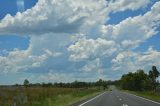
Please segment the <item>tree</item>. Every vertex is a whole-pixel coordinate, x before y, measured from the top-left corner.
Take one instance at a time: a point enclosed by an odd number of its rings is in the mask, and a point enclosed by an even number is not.
[[[128,90],[134,90],[138,91],[149,90],[150,88],[150,83],[148,75],[142,70],[137,70],[137,72],[133,73],[130,72],[130,73],[123,75],[120,81],[121,85],[122,88]]]
[[[148,74],[146,74],[143,70],[139,70],[136,72],[136,76],[137,76],[135,80],[136,80],[137,84],[136,87],[137,85],[137,90],[150,90],[151,88],[150,80],[149,79]]]
[[[24,81],[24,86],[27,87],[29,86],[29,82],[26,78]]]
[[[152,66],[152,70],[149,71],[149,77],[151,81],[152,85],[152,89],[155,91],[157,86],[158,86],[157,78],[160,76],[160,74],[157,69],[156,66]]]
[[[102,86],[104,90],[105,89],[109,86],[107,86],[107,81],[100,79],[96,82],[96,84],[99,88],[100,90]]]

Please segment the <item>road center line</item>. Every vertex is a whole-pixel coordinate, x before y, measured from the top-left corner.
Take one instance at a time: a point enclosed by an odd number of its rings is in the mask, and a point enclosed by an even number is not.
[[[99,97],[106,93],[107,92],[105,92],[101,94],[85,102],[79,105],[80,106],[82,106],[86,104]]]

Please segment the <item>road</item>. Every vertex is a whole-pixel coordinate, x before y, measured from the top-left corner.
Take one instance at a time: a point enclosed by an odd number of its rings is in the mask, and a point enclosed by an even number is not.
[[[105,92],[97,96],[81,102],[71,105],[72,106],[160,106],[160,103],[156,102],[140,97],[130,94],[118,91],[119,90],[113,90],[115,91],[111,91]]]

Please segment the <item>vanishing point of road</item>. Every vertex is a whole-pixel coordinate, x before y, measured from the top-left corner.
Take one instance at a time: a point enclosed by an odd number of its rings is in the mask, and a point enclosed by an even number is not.
[[[137,96],[127,93],[122,92],[117,90],[112,90],[114,91],[108,91],[101,94],[97,96],[81,102],[71,105],[72,106],[160,106],[160,103],[147,99]]]

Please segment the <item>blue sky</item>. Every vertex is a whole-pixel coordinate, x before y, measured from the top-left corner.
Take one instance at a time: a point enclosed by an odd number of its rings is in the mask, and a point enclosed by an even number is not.
[[[159,42],[160,38],[159,33],[160,17],[157,12],[160,12],[160,3],[156,0],[143,0],[141,1],[137,0],[128,2],[127,0],[123,0],[106,2],[105,0],[99,2],[92,0],[81,1],[81,0],[74,1],[70,0],[63,2],[56,0],[43,0],[39,1],[35,0],[1,0],[0,3],[0,73],[0,84],[9,84],[22,83],[24,79],[29,79],[32,83],[41,82],[59,82],[61,81],[68,82],[76,80],[90,81],[94,81],[100,78],[108,80],[114,80],[120,78],[122,74],[129,72],[133,72],[140,68],[144,69],[147,73],[149,71],[152,65],[156,65],[160,71],[160,44]]]
[[[1,50],[5,49],[9,51],[13,50],[15,48],[23,49],[27,49],[28,47],[29,41],[29,37],[20,37],[16,35],[12,34],[14,35],[8,35],[2,34],[0,38],[0,48]],[[7,14],[12,14],[10,15],[15,16],[17,12],[21,12],[22,11],[18,10],[17,2],[16,0],[10,1],[12,0],[1,0],[0,3],[0,20],[4,18]],[[25,10],[32,8],[37,2],[37,0],[24,0],[25,6]]]

